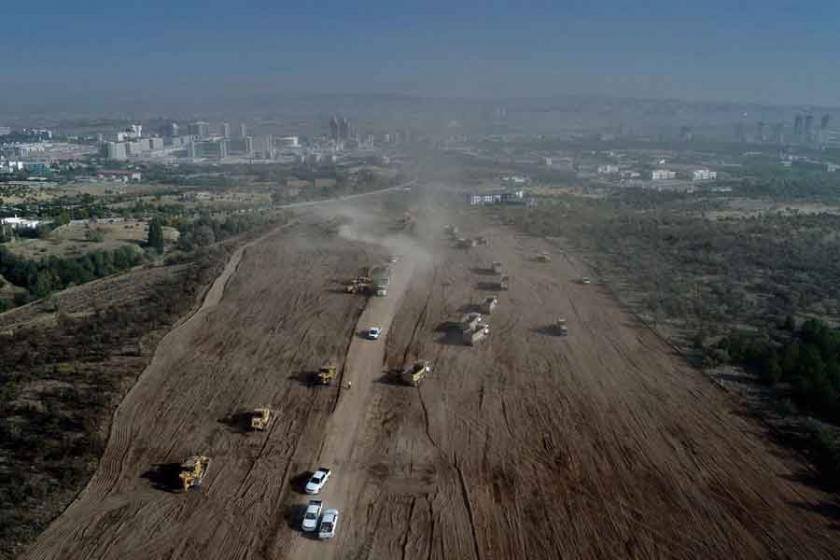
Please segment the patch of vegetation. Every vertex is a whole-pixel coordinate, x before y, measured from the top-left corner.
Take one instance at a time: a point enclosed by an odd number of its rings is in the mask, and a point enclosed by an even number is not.
[[[823,321],[812,319],[806,320],[798,330],[794,326],[793,319],[789,317],[783,328],[756,333],[735,333],[721,340],[718,346],[730,360],[756,372],[762,380],[771,385],[783,382],[789,384],[794,401],[804,411],[829,421],[840,423],[840,331],[833,329]]]
[[[53,256],[38,261],[22,258],[14,255],[4,247],[0,247],[0,274],[14,284],[24,288],[35,298],[42,298],[55,291],[94,280],[135,266],[143,260],[143,254],[134,247],[126,246],[110,251],[101,251],[74,258],[61,258]]]
[[[156,340],[193,305],[200,290],[217,274],[225,259],[222,251],[203,252],[201,258],[188,265],[173,268],[173,273],[126,302],[111,306],[92,295],[93,313],[71,318],[59,310],[56,324],[20,328],[10,335],[0,335],[0,532],[0,559],[11,559],[36,537],[82,488],[94,471],[105,444],[112,413],[124,394],[150,360]]]

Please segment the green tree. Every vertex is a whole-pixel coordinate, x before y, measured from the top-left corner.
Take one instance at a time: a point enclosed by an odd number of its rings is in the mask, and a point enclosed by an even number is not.
[[[154,218],[149,222],[148,241],[148,246],[162,253],[164,249],[164,240],[161,220],[158,218]]]

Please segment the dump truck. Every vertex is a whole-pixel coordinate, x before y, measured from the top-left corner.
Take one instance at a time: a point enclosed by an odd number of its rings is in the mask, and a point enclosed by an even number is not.
[[[326,385],[330,385],[337,376],[337,367],[333,362],[328,362],[321,367],[317,373],[317,380],[319,384]]]
[[[402,371],[398,374],[401,382],[407,385],[418,386],[420,381],[432,370],[429,362],[425,360],[421,360],[416,362],[411,366]]]
[[[483,323],[476,326],[475,328],[468,330],[462,332],[462,339],[465,345],[474,346],[476,343],[490,335],[490,329],[488,324]]]
[[[482,315],[479,313],[467,313],[461,320],[459,324],[459,329],[462,341],[468,345],[472,345],[489,335],[489,326]]]
[[[558,318],[554,326],[554,330],[556,334],[560,336],[564,336],[568,335],[568,329],[566,324],[566,320],[562,318]]]
[[[382,266],[375,267],[370,271],[371,283],[371,291],[374,295],[382,297],[387,295],[387,291],[389,287],[391,278],[391,270],[389,265],[384,265]]]
[[[482,313],[489,315],[493,312],[498,302],[498,298],[495,296],[487,296],[483,301],[480,307]]]
[[[475,329],[485,322],[484,321],[481,313],[472,312],[464,315],[461,319],[459,323],[459,330],[463,332]]]
[[[262,431],[266,429],[271,420],[271,409],[266,407],[256,409],[252,412],[251,421],[251,428],[254,430]]]
[[[195,487],[200,487],[209,468],[210,460],[207,456],[195,455],[190,457],[181,464],[179,476],[180,480],[185,491]]]

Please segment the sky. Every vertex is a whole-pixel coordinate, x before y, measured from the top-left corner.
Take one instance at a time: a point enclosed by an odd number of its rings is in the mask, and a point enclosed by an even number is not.
[[[704,0],[504,2],[452,1],[401,2],[397,0],[338,2],[215,0],[40,1],[10,2],[2,8],[0,102],[10,103],[102,98],[127,94],[152,99],[261,94],[342,93],[395,93],[438,97],[493,98],[591,94],[788,104],[840,106],[840,3],[835,0]]]

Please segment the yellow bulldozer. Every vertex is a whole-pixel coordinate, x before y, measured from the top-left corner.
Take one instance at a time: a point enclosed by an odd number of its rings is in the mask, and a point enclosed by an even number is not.
[[[265,431],[271,420],[271,410],[267,406],[262,408],[258,408],[253,411],[251,419],[251,429],[259,431]]]
[[[185,491],[195,487],[200,487],[207,473],[210,462],[210,458],[199,455],[195,455],[190,457],[181,464],[181,469],[179,477]]]
[[[331,384],[333,380],[337,377],[337,366],[332,363],[327,363],[320,368],[317,374],[317,379],[318,383],[323,385],[327,385]]]

